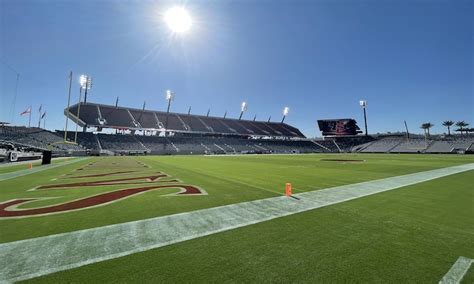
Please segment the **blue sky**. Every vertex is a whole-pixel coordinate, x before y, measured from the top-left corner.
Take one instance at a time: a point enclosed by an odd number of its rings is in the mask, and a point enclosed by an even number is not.
[[[210,107],[212,115],[222,116],[226,110],[231,117],[238,117],[240,103],[245,100],[249,105],[245,118],[268,119],[281,120],[283,106],[290,106],[290,113],[286,121],[299,128],[309,137],[319,135],[315,120],[323,118],[355,118],[363,127],[363,116],[357,101],[365,98],[368,102],[369,133],[403,130],[403,120],[407,120],[411,132],[421,132],[419,125],[426,120],[436,124],[432,132],[444,132],[442,120],[464,120],[474,124],[473,84],[474,48],[473,44],[474,6],[472,1],[425,0],[401,1],[370,0],[286,1],[118,1],[0,0],[1,28],[1,80],[0,121],[9,121],[19,125],[26,124],[28,119],[18,114],[29,105],[33,105],[33,121],[37,121],[39,104],[48,112],[46,128],[61,129],[65,126],[62,111],[66,104],[68,71],[72,70],[75,76],[73,89],[74,101],[78,96],[78,76],[82,73],[90,74],[95,80],[88,101],[111,104],[120,96],[120,105],[140,108],[145,99],[149,109],[166,110],[164,91],[170,89],[177,92],[172,111],[185,112],[192,105],[192,113],[205,114]],[[173,36],[162,19],[164,11],[176,5],[186,6],[194,22],[192,29],[183,36]],[[20,73],[18,96],[14,103],[15,71]]]

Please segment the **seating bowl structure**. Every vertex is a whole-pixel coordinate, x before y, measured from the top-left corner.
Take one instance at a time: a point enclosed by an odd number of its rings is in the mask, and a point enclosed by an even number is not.
[[[147,155],[214,154],[326,153],[469,153],[473,151],[474,135],[437,136],[425,137],[418,135],[408,139],[403,135],[390,134],[371,136],[362,135],[329,137],[308,140],[298,128],[285,123],[216,117],[138,109],[91,103],[80,103],[63,110],[66,116],[81,127],[79,132],[50,131],[34,127],[17,127],[2,125],[0,129],[0,144],[39,151],[52,150],[55,155],[117,155],[140,154]]]
[[[294,127],[284,123],[244,120],[229,118],[225,118],[183,114],[171,112],[168,113],[159,111],[144,110],[91,103],[80,103],[72,106],[64,111],[67,116],[82,127],[114,128],[140,130],[144,129],[157,130],[163,130],[165,127],[167,132],[190,133],[197,133],[239,135],[282,137],[299,138],[305,138],[301,131]]]

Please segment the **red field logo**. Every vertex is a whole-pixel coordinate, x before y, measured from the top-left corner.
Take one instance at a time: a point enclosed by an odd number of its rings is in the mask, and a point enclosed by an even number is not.
[[[34,189],[34,191],[55,190],[70,190],[76,188],[80,188],[123,185],[124,188],[94,195],[79,199],[59,204],[42,207],[23,209],[16,208],[23,204],[44,199],[45,198],[23,198],[11,200],[0,204],[0,218],[34,216],[72,211],[104,205],[133,196],[150,191],[168,189],[174,189],[179,191],[170,195],[182,196],[199,195],[207,194],[205,191],[193,185],[183,184],[181,181],[161,172],[157,172],[152,174],[142,175],[134,177],[107,179],[58,184],[42,185]],[[115,172],[68,177],[72,179],[78,179],[102,177],[133,173],[133,171],[125,171],[120,172]]]

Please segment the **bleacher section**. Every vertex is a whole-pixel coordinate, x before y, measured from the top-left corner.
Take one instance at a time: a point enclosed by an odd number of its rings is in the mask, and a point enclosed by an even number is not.
[[[305,136],[295,127],[283,123],[243,120],[183,114],[143,110],[90,103],[83,103],[74,105],[64,111],[66,115],[81,126],[103,128],[115,128],[137,130],[145,129],[162,130],[167,126],[167,131],[183,133],[202,133],[232,135],[260,136],[283,137],[292,137],[305,138]],[[79,120],[77,117],[79,107]]]
[[[165,155],[174,154],[234,154],[257,153],[323,153],[333,151],[308,140],[268,139],[251,139],[243,137],[203,136],[177,137],[149,136],[137,135],[78,133],[78,143],[84,146],[87,150],[99,152],[102,150],[109,151],[119,154],[138,154],[136,153],[149,154]],[[321,141],[322,143],[332,147],[331,149],[337,149],[333,141]],[[68,139],[74,140],[74,133],[68,133]],[[58,131],[58,135],[64,135],[64,132]]]
[[[99,150],[102,148],[101,147],[98,140],[96,135],[90,132],[77,132],[77,138],[83,148],[89,150]],[[75,139],[75,132],[68,132],[67,135],[67,140],[73,142]],[[64,131],[56,131],[59,137],[64,138]]]
[[[63,153],[84,152],[84,148],[78,145],[62,143],[64,139],[55,133],[40,128],[16,127],[9,127],[5,126],[0,128],[0,142],[7,143],[20,147],[26,147],[39,150],[50,150],[59,154]]]
[[[374,142],[363,149],[359,152],[366,153],[387,153],[389,152],[403,141],[403,138],[384,138],[382,139]]]
[[[408,140],[403,141],[390,150],[391,153],[421,153],[425,151],[430,145],[433,142],[428,140],[422,139],[410,139],[407,141]]]
[[[429,139],[420,138],[412,138],[408,139],[405,137],[386,137],[377,139],[372,142],[368,142],[354,147],[352,152],[371,153],[449,153],[468,152],[474,141],[474,136],[463,136],[459,135],[457,136],[453,136],[441,138],[433,137]]]
[[[277,138],[240,135],[214,135],[194,133],[183,133],[170,136],[123,134],[97,134],[90,132],[77,132],[77,139],[78,145],[61,143],[64,139],[64,131],[52,132],[38,128],[16,127],[2,126],[0,130],[0,144],[13,146],[19,148],[37,150],[43,150],[52,149],[55,155],[114,154],[146,154],[165,155],[188,154],[246,154],[251,153],[265,154],[276,153],[336,153],[345,152],[380,153],[472,153],[474,148],[474,136],[461,135],[445,137],[433,137],[425,140],[419,136],[408,140],[404,137],[398,136],[370,137],[361,136],[347,137],[339,137],[324,139]],[[232,120],[229,126],[225,125],[227,121],[207,117],[203,118],[194,116],[180,115],[177,121],[185,127],[191,127],[205,129],[218,125],[225,127],[243,127],[240,121]],[[136,113],[130,112],[129,116],[138,124],[152,124],[160,122],[154,115],[145,114],[144,116],[135,118]],[[254,123],[249,125],[257,132],[259,127],[271,127],[275,125]],[[74,141],[76,132],[68,132],[67,141]],[[109,114],[109,118],[114,116]]]
[[[139,152],[143,153],[147,151],[143,144],[137,139],[135,135],[117,135],[103,134],[99,134],[98,136],[102,149],[117,152],[129,152],[127,153]]]
[[[461,152],[469,151],[470,147],[472,147],[472,146],[474,142],[474,138],[464,137],[466,138],[454,139],[456,140],[450,139],[446,139],[438,141],[434,141],[428,148],[425,152],[428,153],[449,153],[462,151]]]

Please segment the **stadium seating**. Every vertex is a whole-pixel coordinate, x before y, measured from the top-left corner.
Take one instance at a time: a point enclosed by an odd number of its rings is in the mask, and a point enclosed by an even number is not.
[[[80,119],[88,125],[96,125],[100,122],[96,119],[100,117],[99,110],[98,106],[94,105],[85,104],[81,104],[81,107],[78,111],[78,105],[71,106],[69,109],[69,113],[66,109],[65,114],[69,115],[69,117],[77,117],[77,114],[79,110],[80,115]],[[76,120],[73,118],[74,122]]]
[[[101,148],[105,150],[109,150],[119,152],[146,152],[148,149],[133,135],[117,135],[103,134],[99,134],[98,137],[100,142]]]
[[[96,135],[90,132],[77,132],[77,138],[78,144],[80,144],[84,148],[88,150],[100,150],[102,149],[98,139]],[[75,139],[75,132],[68,131],[67,136],[67,140],[73,142]],[[64,136],[64,131],[56,131],[56,132],[59,136],[63,138]]]
[[[456,135],[457,136],[443,137],[432,136],[430,139],[426,139],[421,136],[414,137],[407,140],[407,137],[399,136],[376,138],[374,142],[367,142],[353,147],[352,152],[373,153],[447,153],[468,152],[474,141],[474,137],[470,136],[466,136]]]
[[[442,140],[436,141],[434,141],[426,151],[426,153],[448,153],[462,151],[469,151],[469,149],[474,142],[474,138],[472,137],[464,137],[456,139],[455,139],[451,138],[446,138]]]
[[[393,148],[389,151],[392,153],[421,153],[425,151],[430,145],[433,141],[422,139],[412,139],[406,140],[405,138],[405,140],[398,144]]]
[[[90,132],[77,132],[77,145],[63,143],[64,137],[64,131],[51,132],[40,128],[16,127],[4,126],[0,127],[0,143],[4,145],[13,145],[18,148],[42,150],[51,149],[55,155],[79,154],[84,153],[95,154],[149,154],[166,155],[189,154],[236,154],[259,153],[329,153],[350,152],[373,153],[461,153],[473,151],[474,136],[460,135],[445,137],[433,137],[429,141],[418,135],[408,140],[402,136],[384,136],[378,137],[362,136],[338,137],[323,139],[312,139],[264,137],[233,134],[233,135],[212,134],[205,132],[211,128],[232,129],[227,131],[251,131],[255,133],[297,132],[289,126],[276,123],[267,123],[229,119],[224,120],[216,118],[173,114],[177,128],[193,128],[197,132],[186,132],[178,133],[166,137],[154,135],[116,134],[97,134]],[[157,125],[162,123],[158,113],[150,112],[136,112],[123,109],[119,111],[129,116],[132,122],[142,125]],[[74,141],[76,132],[68,132],[67,141]],[[108,119],[114,119],[113,110],[105,108],[109,111]]]
[[[63,138],[52,132],[42,129],[38,128],[18,127],[10,127],[4,126],[0,128],[0,140],[4,141],[4,142],[23,147],[27,147],[36,149],[41,150],[46,150],[50,149],[54,152],[83,152],[84,148],[78,145],[61,143],[63,142]]]
[[[292,137],[305,138],[305,136],[295,127],[283,123],[243,120],[224,118],[202,116],[196,115],[180,114],[171,112],[168,114],[164,112],[143,110],[90,103],[81,103],[80,106],[76,104],[65,110],[65,114],[75,121],[77,120],[80,126],[103,128],[138,129],[162,129],[166,127],[170,132],[195,133],[226,134],[233,134],[253,136]],[[75,119],[79,110],[79,120]]]
[[[146,128],[151,129],[156,128],[160,128],[160,122],[156,116],[153,112],[149,112],[133,110],[130,110],[130,112],[135,121],[138,123],[140,128]]]
[[[360,151],[360,152],[367,153],[387,153],[391,151],[394,148],[401,143],[402,143],[404,138],[383,138],[383,139],[375,141]]]

